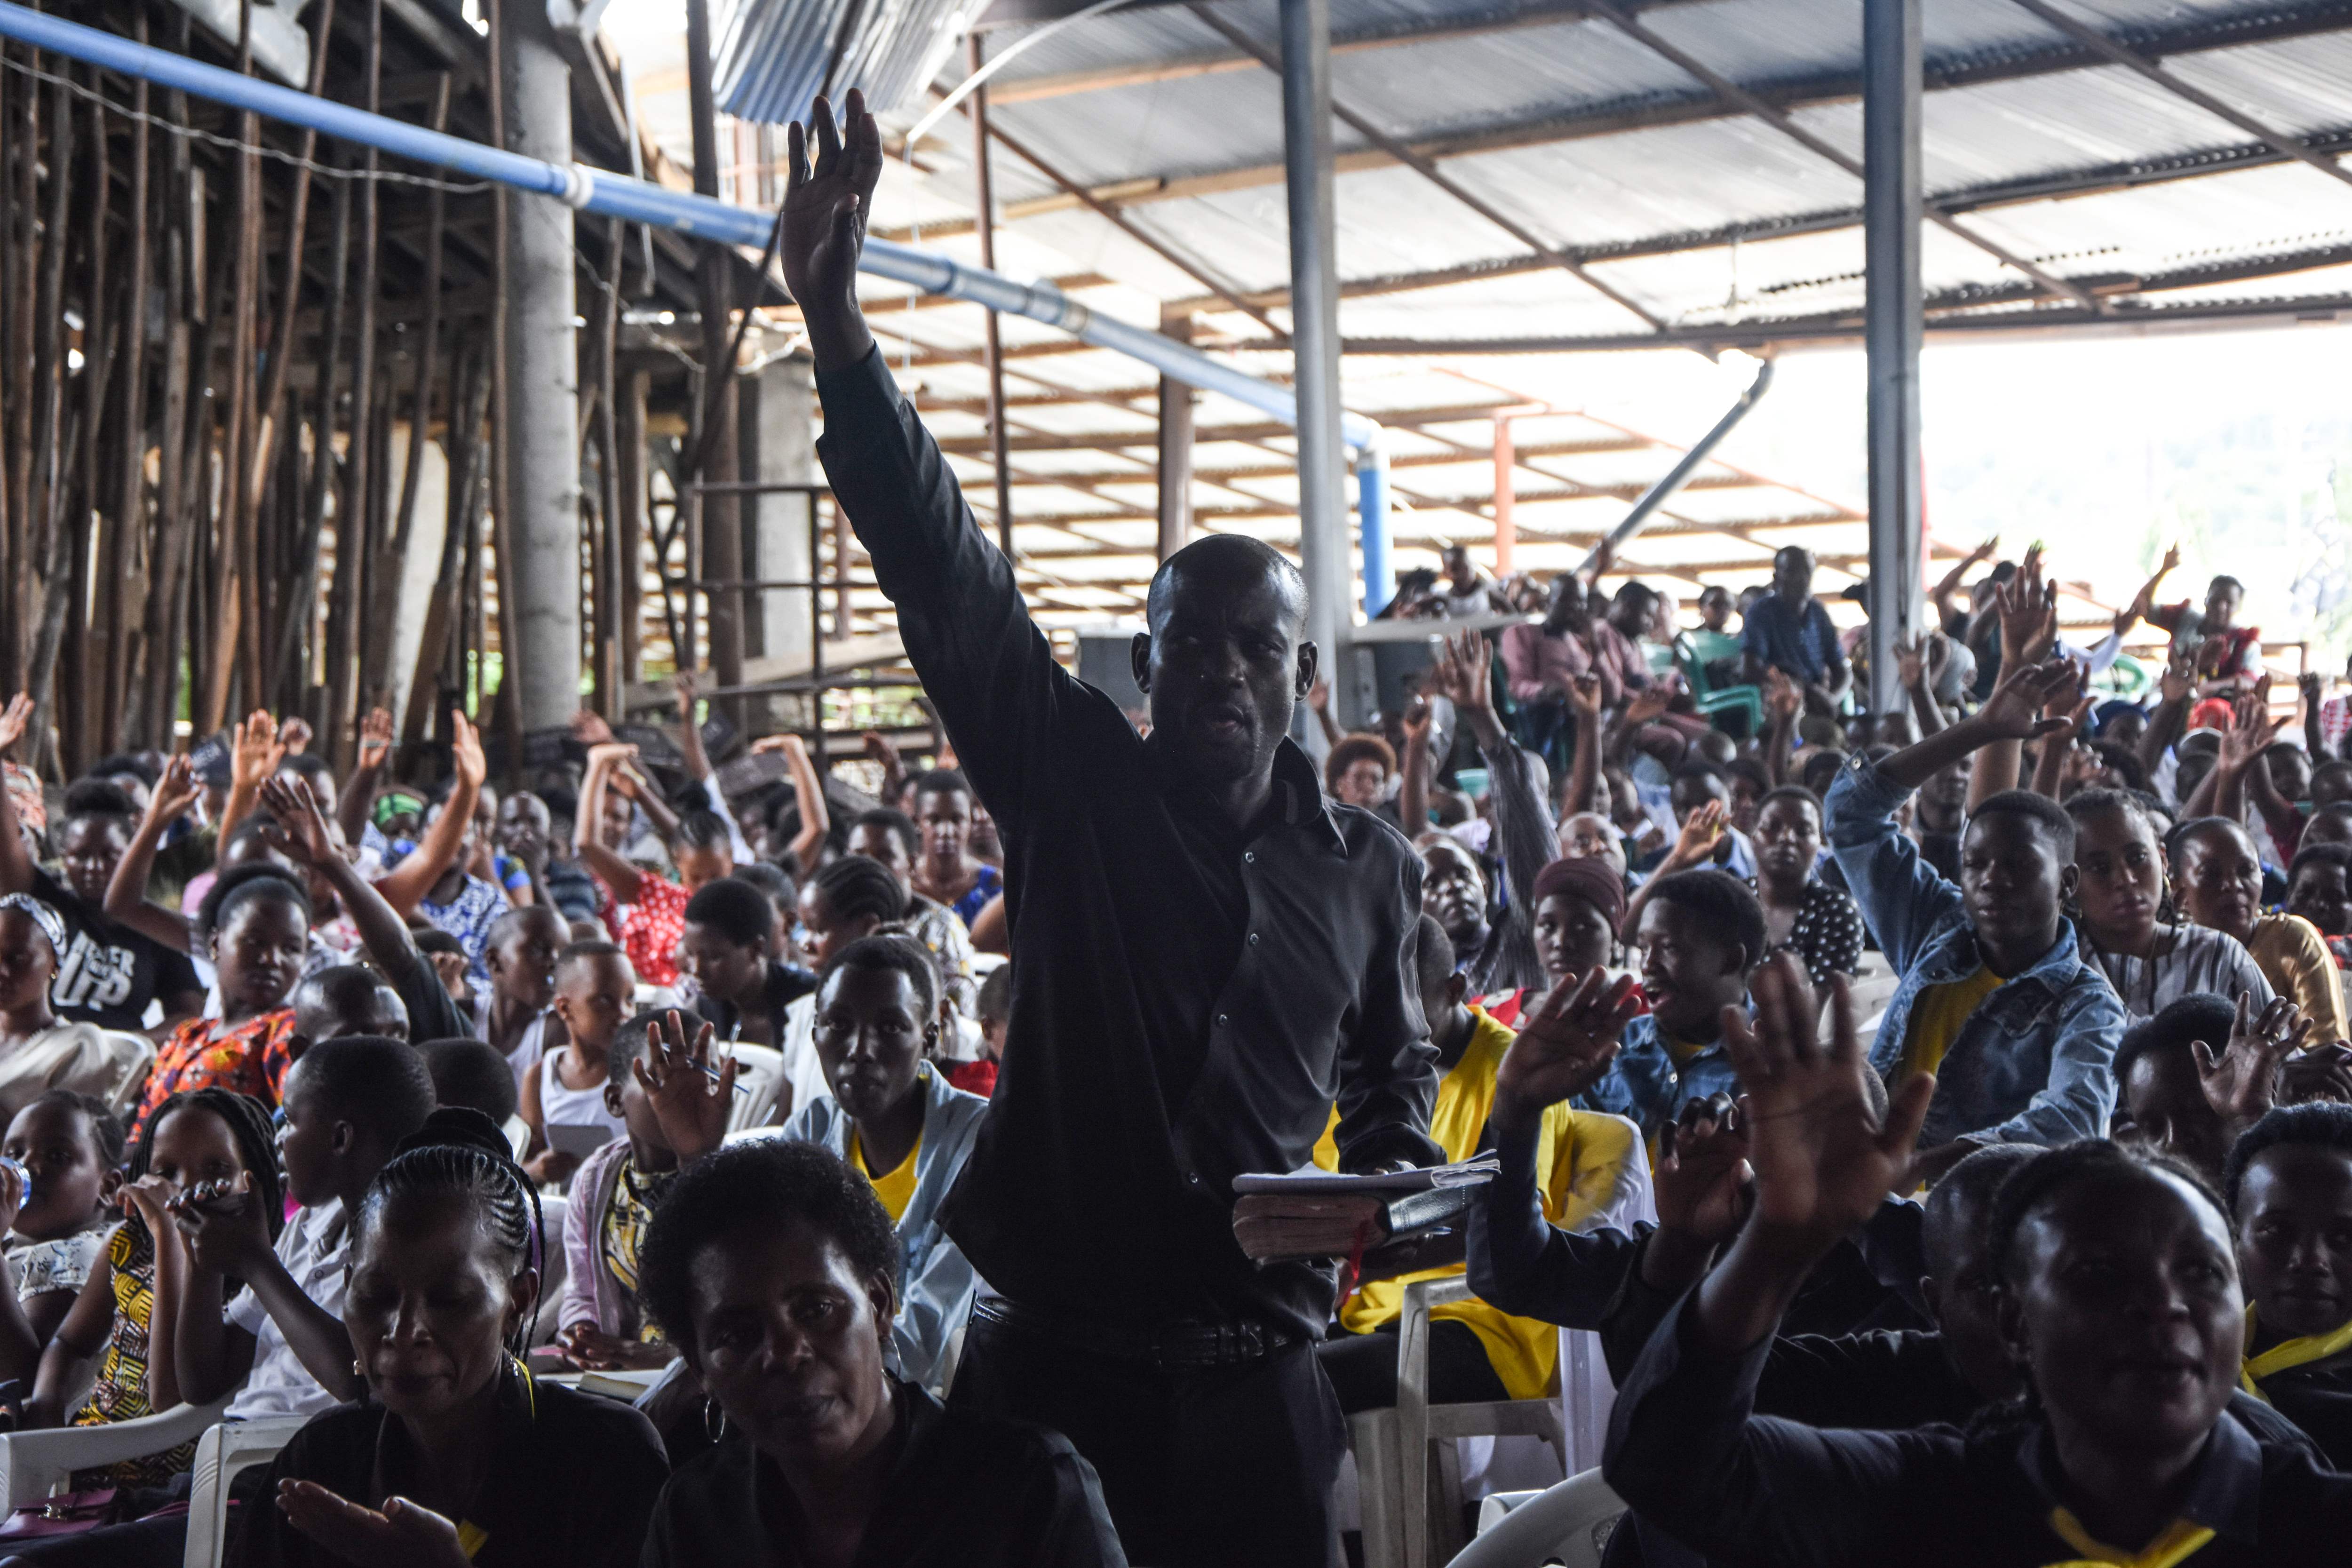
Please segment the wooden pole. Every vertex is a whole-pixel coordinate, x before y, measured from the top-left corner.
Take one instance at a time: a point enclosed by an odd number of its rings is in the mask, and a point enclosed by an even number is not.
[[[26,686],[36,704],[30,755],[44,766],[50,756],[48,742],[55,713],[54,680],[70,585],[71,534],[64,516],[63,492],[68,486],[61,456],[64,275],[69,241],[69,192],[74,135],[71,100],[64,75],[60,74],[51,88],[47,154],[48,184],[40,262],[40,291],[35,351],[35,458],[38,466],[37,516],[43,526],[39,613],[26,673]]]
[[[309,664],[301,658],[315,626],[320,553],[329,497],[336,491],[337,460],[334,449],[336,395],[345,337],[351,227],[352,181],[335,180],[325,315],[317,371],[316,402],[311,423],[311,464],[300,535],[295,553],[296,581],[278,625],[273,683],[282,701],[297,700],[309,685]],[[341,537],[345,528],[338,517],[338,552],[348,547]]]
[[[1013,516],[999,317],[994,310],[984,311],[983,363],[987,375],[987,405],[999,545],[1007,559],[1013,558]],[[986,86],[983,81],[967,100],[974,140],[975,214],[982,267],[994,269],[994,209]],[[983,36],[975,28],[966,36],[968,74],[978,74],[983,64]]]
[[[643,369],[633,369],[616,389],[616,486],[618,492],[616,510],[617,613],[620,623],[620,678],[625,685],[643,679],[639,625],[642,609],[641,562],[647,494],[646,418],[651,374]]]
[[[106,637],[101,730],[110,746],[130,739],[123,720],[138,648],[131,637],[129,609],[139,572],[138,544],[147,537],[145,502],[147,300],[152,282],[149,213],[151,199],[149,85],[143,79],[133,81],[131,100],[129,240],[131,268],[125,310],[118,458],[120,490],[114,520],[108,530],[104,583]],[[142,7],[135,18],[134,37],[143,44],[148,37],[149,17]]]
[[[685,482],[739,480],[738,430],[739,405],[732,382],[730,255],[725,246],[707,243],[698,247],[697,279],[700,308],[704,384],[697,404],[711,419],[709,430],[695,432],[705,458],[698,468],[684,474]],[[715,197],[719,193],[719,173],[709,0],[686,0],[689,98],[696,192]],[[680,502],[694,507],[701,552],[695,578],[722,584],[739,584],[744,574],[740,510],[732,493],[687,491]],[[707,606],[710,664],[717,683],[727,688],[741,684],[744,650],[742,618],[744,593],[730,585],[710,595]],[[730,702],[740,721],[740,700]]]

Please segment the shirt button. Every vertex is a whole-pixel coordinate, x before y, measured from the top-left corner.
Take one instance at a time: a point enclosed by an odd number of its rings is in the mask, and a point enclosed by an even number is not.
[[[1245,863],[1254,863],[1256,858],[1254,851],[1245,851],[1244,857]]]
[[[1217,1026],[1223,1027],[1229,1024],[1229,1016],[1222,1013],[1217,1016],[1216,1022]]]
[[[1252,945],[1256,945],[1260,940],[1259,933],[1253,931],[1248,934],[1247,942]]]

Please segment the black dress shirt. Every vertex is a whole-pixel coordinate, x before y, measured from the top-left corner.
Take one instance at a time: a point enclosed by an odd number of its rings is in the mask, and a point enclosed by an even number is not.
[[[1603,1468],[1608,1484],[1633,1508],[1717,1563],[1772,1568],[2038,1568],[2083,1556],[2050,1526],[2063,1492],[2047,1435],[2039,1426],[1961,1431],[1946,1426],[1902,1431],[1824,1430],[1752,1413],[1758,1380],[1772,1347],[1769,1340],[1733,1358],[1708,1354],[1693,1345],[1693,1301],[1688,1298],[1655,1335],[1617,1397]],[[2233,1415],[2224,1414],[2195,1465],[2182,1515],[2216,1533],[2193,1558],[2194,1568],[2291,1568],[2342,1563],[2352,1528],[2352,1479],[2318,1467],[2306,1451],[2260,1444]]]
[[[2336,1469],[2352,1470],[2352,1353],[2347,1353],[2277,1372],[2261,1381],[2262,1395],[2277,1412],[2307,1432]]]
[[[856,1568],[1125,1568],[1125,1557],[1105,1509],[1095,1471],[1066,1440],[1053,1432],[964,1410],[944,1410],[923,1391],[894,1382],[898,1454],[856,1559]],[[789,1485],[746,1439],[732,1435],[677,1473],[662,1494],[643,1549],[642,1568],[716,1568],[722,1564],[785,1568],[799,1563],[800,1510]]]
[[[1366,811],[1324,804],[1313,763],[1287,740],[1276,759],[1274,811],[1249,829],[1237,828],[1202,789],[1189,784],[1159,739],[1140,740],[1115,701],[1063,670],[1024,606],[1007,560],[980,531],[935,444],[902,399],[877,350],[859,364],[816,377],[827,421],[819,449],[829,479],[894,605],[907,651],[1003,843],[1014,980],[1003,1070],[973,1152],[943,1210],[947,1230],[992,1288],[1018,1302],[1137,1327],[1190,1319],[1254,1318],[1318,1335],[1332,1307],[1333,1271],[1300,1264],[1254,1268],[1231,1236],[1234,1177],[1306,1165],[1337,1101],[1344,1166],[1441,1157],[1423,1134],[1437,1078],[1406,951],[1419,918],[1420,865],[1402,836]]]
[[[636,1563],[668,1470],[660,1441],[645,1415],[626,1405],[518,1374],[510,1369],[501,1378],[489,1470],[463,1520],[485,1533],[472,1559],[477,1568],[625,1568]],[[344,1562],[291,1527],[274,1502],[281,1479],[307,1479],[371,1509],[413,1489],[415,1468],[404,1426],[373,1401],[339,1406],[310,1420],[281,1449],[254,1505],[241,1510],[224,1568],[334,1568]]]

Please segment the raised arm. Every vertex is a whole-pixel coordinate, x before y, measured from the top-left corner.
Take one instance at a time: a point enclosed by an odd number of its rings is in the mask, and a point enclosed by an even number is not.
[[[612,741],[591,747],[574,826],[579,858],[588,868],[605,882],[620,903],[635,903],[640,893],[640,874],[635,866],[604,842],[604,795],[614,770],[621,762],[635,754],[635,747]]]
[[[801,825],[790,846],[796,878],[805,879],[815,871],[831,824],[822,781],[803,739],[796,733],[760,738],[752,746],[754,752],[774,751],[782,753],[793,783]]]
[[[471,1035],[474,1026],[457,1007],[431,963],[417,947],[404,920],[343,855],[308,782],[279,776],[263,784],[261,801],[278,825],[264,835],[274,849],[330,884],[360,935],[366,952],[401,998],[409,1016],[412,1042]]]
[[[1990,556],[1998,547],[1998,534],[1986,539],[1953,567],[1930,593],[1929,598],[1941,618],[1948,619],[1956,613],[1952,602],[1961,587],[1967,574]]]
[[[2126,607],[2117,613],[2113,624],[2113,631],[2118,637],[2126,635],[2143,619],[2153,619],[2155,610],[2154,596],[2164,580],[2180,563],[2180,547],[2176,543],[2168,548],[2156,571],[2138,590]]]
[[[2089,717],[2095,699],[2084,691],[2081,666],[2070,659],[2064,662],[2075,677],[2070,684],[2053,694],[2043,710],[2044,719],[2056,718],[2064,721],[2064,727],[2042,737],[2032,786],[2033,792],[2056,801],[2059,797],[2067,760]]]
[[[1601,769],[1600,757],[1603,716],[1600,676],[1588,672],[1572,678],[1567,698],[1575,723],[1568,790],[1562,803],[1562,816],[1593,811]]]
[[[150,796],[148,808],[110,880],[102,908],[109,918],[182,953],[192,952],[194,920],[149,902],[145,896],[156,851],[163,833],[193,806],[202,792],[185,753],[171,757]]]
[[[457,858],[487,773],[487,763],[476,729],[459,710],[452,710],[450,716],[454,785],[430,827],[424,833],[416,849],[377,882],[377,890],[393,909],[404,916],[413,911]]]
[[[1328,747],[1337,745],[1345,738],[1346,732],[1337,721],[1330,710],[1331,688],[1328,679],[1319,678],[1309,687],[1307,701]]]
[[[2298,689],[2301,700],[2302,720],[2307,752],[2315,766],[2336,759],[2336,752],[2326,737],[2321,711],[2324,700],[2325,679],[2317,670],[2306,670],[2298,677]]]
[[[2215,785],[2211,814],[2243,821],[2250,790],[2274,837],[2283,825],[2300,834],[2300,816],[2280,796],[2271,779],[2263,753],[2284,722],[2270,719],[2266,680],[2261,688],[2238,699],[2231,725],[2223,734],[2216,763],[2208,774]],[[2292,854],[2292,840],[2282,845]]]
[[[233,737],[231,785],[217,826],[216,855],[226,848],[235,829],[257,802],[261,783],[276,773],[287,752],[274,714],[257,709],[237,728]]]
[[[796,124],[788,132],[789,177],[779,253],[791,294],[803,313],[826,419],[818,451],[844,512],[870,556],[878,584],[894,605],[908,655],[982,803],[1003,827],[1018,836],[1029,760],[1056,751],[1052,732],[1064,713],[1082,711],[1097,722],[1118,716],[1059,666],[1023,600],[1009,560],[980,531],[940,449],[902,397],[864,321],[856,295],[856,269],[883,159],[880,132],[860,92],[847,95],[845,127],[837,127],[830,101],[814,103],[810,129]],[[1101,724],[1105,744],[1139,743],[1126,725]]]
[[[1433,673],[1463,718],[1487,764],[1494,832],[1514,908],[1528,903],[1538,874],[1555,853],[1556,837],[1529,769],[1541,770],[1542,763],[1511,742],[1493,706],[1491,647],[1482,634],[1466,630],[1444,640]]]
[[[1662,877],[1711,864],[1725,834],[1725,807],[1721,801],[1709,800],[1693,811],[1682,825],[1675,843],[1666,857],[1633,892],[1619,925],[1620,936],[1628,941],[1640,930],[1640,919]]]
[[[31,888],[37,868],[26,843],[8,790],[0,786],[0,894],[25,892]],[[36,710],[29,696],[19,691],[0,711],[0,758],[5,758],[22,736]]]
[[[306,1372],[338,1400],[356,1399],[364,1393],[341,1316],[310,1300],[278,1257],[247,1173],[233,1180],[202,1182],[169,1201],[168,1207],[188,1257],[188,1308],[176,1317],[173,1337],[181,1394],[190,1403],[202,1404],[232,1391],[250,1371],[256,1341],[253,1334],[209,1306],[223,1298],[226,1279],[241,1279],[279,1330]]]
[[[1944,633],[1935,632],[1916,637],[1909,647],[1897,646],[1898,673],[1922,737],[1932,735],[1948,726],[1943,709],[1934,697],[1933,687],[1945,661],[1948,659],[1951,644]]]
[[[394,731],[391,714],[383,709],[372,709],[360,730],[354,770],[343,784],[339,795],[337,819],[346,842],[356,845],[362,839],[378,783],[389,758]]]
[[[1407,838],[1415,838],[1430,826],[1428,807],[1431,765],[1429,741],[1434,719],[1425,696],[1415,695],[1400,718],[1405,742],[1404,752],[1400,764],[1399,820]]]
[[[1793,736],[1803,710],[1803,694],[1783,671],[1767,670],[1763,689],[1767,715],[1763,763],[1769,779],[1776,788],[1790,783]]]

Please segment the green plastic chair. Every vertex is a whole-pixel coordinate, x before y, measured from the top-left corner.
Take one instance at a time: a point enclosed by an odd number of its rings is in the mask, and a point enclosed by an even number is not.
[[[1717,728],[1738,736],[1759,736],[1764,728],[1764,703],[1760,689],[1753,684],[1717,685],[1708,678],[1707,666],[1738,658],[1743,647],[1739,637],[1702,629],[1681,633],[1671,650],[1674,667],[1684,675],[1698,713]],[[1745,728],[1736,730],[1721,721],[1720,716],[1728,713],[1741,714]]]

